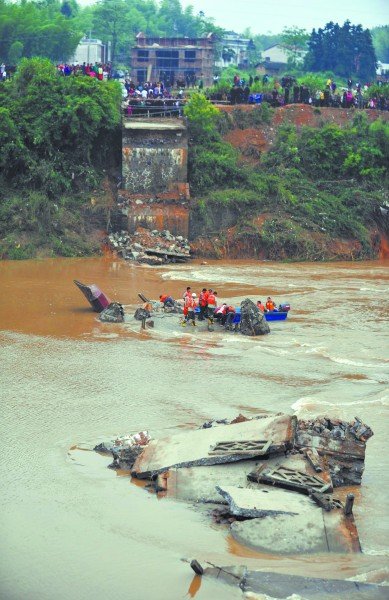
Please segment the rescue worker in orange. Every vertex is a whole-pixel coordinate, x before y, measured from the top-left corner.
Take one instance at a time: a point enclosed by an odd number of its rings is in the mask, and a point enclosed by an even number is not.
[[[222,325],[224,324],[225,318],[225,309],[227,309],[227,305],[228,304],[224,303],[219,307],[217,308],[214,314],[215,319]]]
[[[259,300],[257,302],[257,306],[260,311],[264,313],[265,311],[265,307],[262,302],[263,301]]]
[[[186,296],[185,300],[184,315],[185,313],[185,308],[186,310],[186,316],[182,326],[184,326],[190,321],[191,321],[193,326],[196,326],[195,319],[195,309],[197,305],[196,298],[197,297],[195,293],[192,293],[190,296]]]
[[[208,304],[207,310],[207,314],[208,318],[212,323],[213,321],[214,314],[217,304],[216,298],[217,292],[214,293],[212,289],[209,289],[208,292],[207,304]]]
[[[268,297],[266,303],[265,308],[266,306],[266,311],[273,311],[275,308],[275,304],[271,297]]]
[[[205,320],[207,310],[207,306],[208,292],[206,288],[203,288],[199,296],[199,306],[200,310],[199,321],[201,321]]]
[[[164,308],[167,307],[173,307],[174,305],[174,299],[166,294],[163,294],[159,296],[159,298],[160,302],[164,304]]]
[[[224,324],[226,329],[230,329],[230,327],[235,316],[236,312],[235,308],[232,306],[227,306],[225,310],[225,315],[224,322],[221,324]]]
[[[183,295],[183,299],[185,303],[185,299],[187,296],[191,296],[192,292],[191,293],[191,288],[189,285],[186,289],[186,290]]]

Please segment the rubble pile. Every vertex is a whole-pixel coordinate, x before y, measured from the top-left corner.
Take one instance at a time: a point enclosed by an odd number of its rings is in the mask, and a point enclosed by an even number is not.
[[[101,312],[98,319],[102,322],[116,323],[120,323],[124,322],[124,310],[121,304],[116,302],[112,302]]]
[[[113,467],[130,470],[133,477],[148,480],[156,493],[172,499],[209,505],[217,522],[230,525],[230,534],[240,543],[263,552],[292,554],[298,552],[357,552],[361,551],[358,534],[352,513],[354,495],[347,494],[334,495],[334,489],[340,486],[360,484],[364,466],[366,441],[373,435],[372,430],[357,418],[350,422],[324,417],[308,420],[299,420],[294,416],[259,411],[253,418],[240,415],[231,421],[226,419],[208,422],[198,429],[159,439],[151,439],[146,431],[129,438],[129,442],[107,446],[114,458]],[[101,445],[94,450],[102,451]]]
[[[168,230],[161,231],[155,230],[150,231],[139,226],[133,235],[128,232],[123,230],[119,232],[109,234],[105,240],[110,249],[121,255],[124,259],[136,261],[141,264],[158,265],[177,262],[184,262],[190,259],[190,246],[188,240],[182,236],[175,236]]]

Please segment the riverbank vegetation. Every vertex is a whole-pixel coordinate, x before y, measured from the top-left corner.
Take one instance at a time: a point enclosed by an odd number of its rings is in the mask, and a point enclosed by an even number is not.
[[[99,193],[93,194],[94,189],[102,189],[102,182],[108,173],[118,168],[120,157],[120,87],[115,81],[101,82],[90,78],[60,77],[48,59],[24,59],[13,79],[0,86],[0,255],[12,258],[27,258],[35,255],[38,248],[47,254],[74,255],[90,253],[96,250],[96,245],[89,238],[88,222],[80,217],[88,202],[98,203]]]
[[[196,198],[195,212],[199,231],[209,232],[216,236],[222,232],[220,225],[232,227],[235,242],[241,238],[249,239],[260,254],[272,259],[283,258],[312,260],[329,258],[333,253],[331,249],[338,242],[350,242],[353,258],[370,258],[376,256],[378,249],[376,236],[379,207],[388,201],[389,124],[378,119],[369,124],[363,112],[357,112],[353,122],[342,128],[334,124],[325,124],[321,128],[303,127],[298,129],[292,124],[281,125],[278,130],[276,140],[270,151],[261,155],[257,160],[245,161],[240,153],[222,138],[227,124],[233,122],[233,116],[210,112],[206,98],[196,97],[196,110],[187,109],[191,138],[189,158],[189,174],[191,189]],[[266,123],[269,111],[258,106],[256,115],[249,118],[258,126],[261,120]],[[208,115],[203,119],[206,125],[202,129],[202,111]]]

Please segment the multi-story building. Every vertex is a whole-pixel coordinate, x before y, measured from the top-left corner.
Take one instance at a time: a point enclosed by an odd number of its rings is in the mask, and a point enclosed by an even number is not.
[[[229,31],[224,34],[220,42],[220,49],[219,54],[216,59],[215,65],[220,68],[224,68],[232,65],[242,69],[248,67],[248,49],[253,42],[249,39],[243,38],[238,34],[232,31]]]
[[[170,38],[148,37],[141,31],[136,37],[136,43],[131,49],[131,78],[137,83],[162,81],[167,85],[175,85],[180,82],[187,86],[191,85],[202,80],[205,87],[212,85],[214,65],[214,49],[215,39],[214,34],[211,33],[201,38]]]
[[[81,39],[77,47],[73,56],[68,62],[81,64],[84,63],[106,63],[110,61],[110,48],[99,39],[87,38],[86,37]]]

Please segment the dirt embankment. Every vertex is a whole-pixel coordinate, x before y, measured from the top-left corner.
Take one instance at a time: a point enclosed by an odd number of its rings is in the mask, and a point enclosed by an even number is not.
[[[389,122],[389,112],[374,110],[364,110],[321,107],[317,108],[303,104],[291,104],[276,109],[273,114],[271,123],[262,125],[258,128],[234,129],[224,136],[225,140],[231,144],[242,153],[242,157],[250,162],[254,159],[259,158],[260,153],[269,150],[275,141],[278,127],[283,124],[292,124],[300,128],[304,126],[315,127],[320,127],[326,124],[335,124],[341,127],[349,125],[357,113],[365,113],[369,121],[373,121],[379,118]],[[255,106],[249,105],[240,105],[238,106],[223,106],[217,107],[223,112],[230,113],[238,109],[244,112],[249,112],[255,110]]]
[[[294,219],[288,214],[261,213],[254,216],[249,209],[235,209],[231,206],[226,206],[222,209],[208,205],[206,209],[206,215],[197,214],[195,210],[191,211],[192,250],[196,256],[225,259],[253,258],[279,260],[295,259],[306,260],[352,260],[376,256],[385,257],[389,256],[389,242],[383,229],[371,225],[368,232],[368,238],[363,245],[358,239],[332,238],[317,226],[293,231],[293,223],[291,230],[282,236],[278,233],[272,243],[266,242],[263,233],[268,221]],[[349,126],[358,112],[366,115],[369,122],[379,118],[389,122],[389,113],[375,110],[363,110],[319,107],[318,108],[303,104],[291,104],[273,111],[271,123],[248,128],[240,128],[238,120],[243,123],[249,119],[242,118],[242,113],[254,112],[257,107],[245,105],[219,107],[221,111],[232,114],[236,127],[224,135],[224,139],[238,150],[241,162],[258,165],[261,154],[270,150],[275,142],[278,128],[283,124],[294,124],[298,130],[305,126],[320,128],[326,124],[335,124],[341,127]]]

